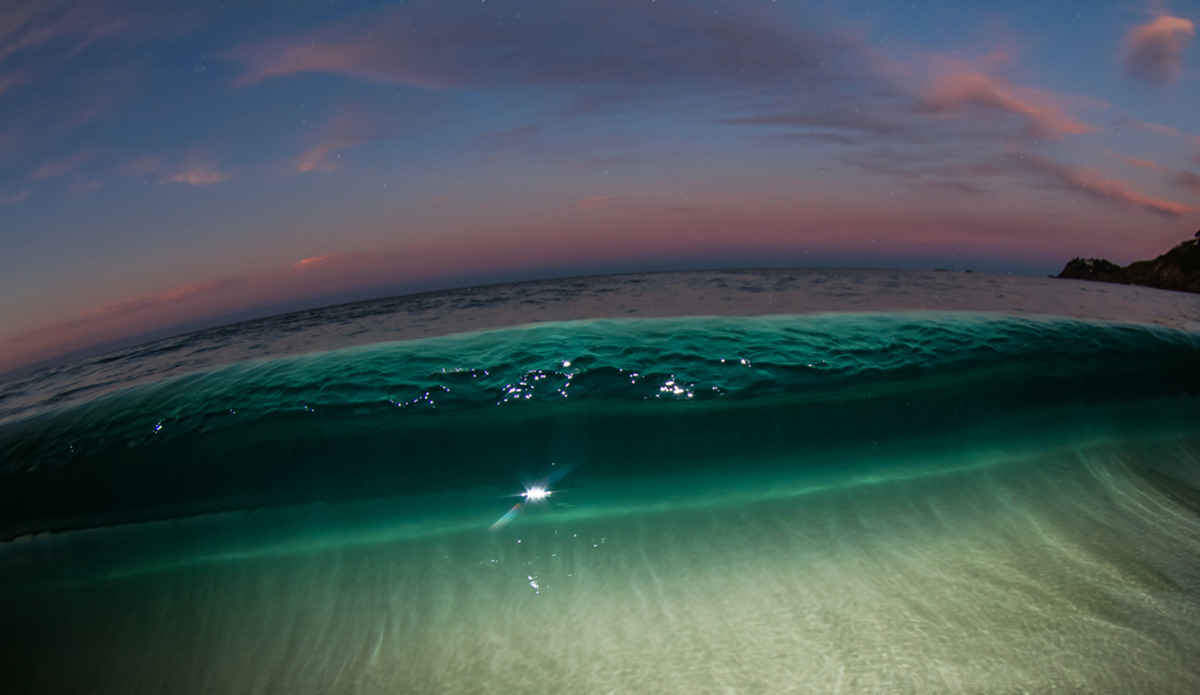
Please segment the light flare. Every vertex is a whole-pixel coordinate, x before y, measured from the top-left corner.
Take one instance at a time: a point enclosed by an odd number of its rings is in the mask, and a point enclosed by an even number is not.
[[[512,522],[524,508],[532,504],[543,504],[552,494],[551,486],[570,472],[573,467],[569,465],[558,467],[552,462],[553,471],[536,482],[526,484],[524,492],[518,495],[521,499],[490,527],[490,530],[497,530]]]

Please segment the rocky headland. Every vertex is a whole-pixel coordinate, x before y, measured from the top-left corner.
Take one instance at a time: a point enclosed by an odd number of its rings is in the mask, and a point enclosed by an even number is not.
[[[1186,240],[1167,252],[1152,260],[1136,261],[1124,267],[1103,259],[1076,258],[1067,263],[1063,270],[1057,277],[1146,286],[1163,289],[1196,293],[1200,293],[1200,230],[1194,239]]]

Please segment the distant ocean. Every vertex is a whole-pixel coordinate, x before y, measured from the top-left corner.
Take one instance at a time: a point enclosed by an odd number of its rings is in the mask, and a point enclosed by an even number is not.
[[[1200,295],[1077,281],[933,271],[768,270],[623,275],[498,285],[354,303],[202,331],[74,363],[0,385],[0,689],[6,693],[1200,693]]]

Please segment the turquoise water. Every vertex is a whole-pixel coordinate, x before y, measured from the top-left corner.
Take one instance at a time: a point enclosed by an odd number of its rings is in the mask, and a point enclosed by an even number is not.
[[[707,692],[1198,692],[1200,683],[1200,332],[1187,328],[1046,316],[930,311],[567,321],[218,364],[13,411],[0,427],[0,637],[8,645],[5,671],[16,692],[410,692],[414,693]],[[521,496],[536,486],[551,491],[543,501]]]

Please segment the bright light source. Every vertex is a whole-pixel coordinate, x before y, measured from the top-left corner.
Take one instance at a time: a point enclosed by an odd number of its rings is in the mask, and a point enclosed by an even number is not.
[[[542,487],[531,487],[522,496],[531,501],[538,501],[550,496],[551,492]]]

